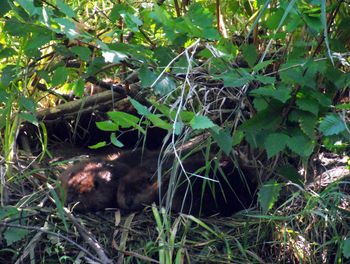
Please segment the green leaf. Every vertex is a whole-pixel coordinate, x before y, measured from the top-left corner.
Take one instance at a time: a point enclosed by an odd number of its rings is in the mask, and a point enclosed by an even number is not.
[[[71,84],[72,90],[73,88],[73,92],[76,96],[80,97],[83,97],[85,88],[85,83],[81,78],[76,81],[72,83]]]
[[[117,63],[129,57],[125,54],[117,51],[112,50],[102,51],[102,55],[104,58],[106,63]]]
[[[232,145],[234,146],[237,145],[241,142],[244,137],[244,132],[239,130],[236,130],[233,135],[233,141]]]
[[[156,79],[156,78],[152,71],[149,70],[146,64],[143,64],[140,68],[138,73],[138,77],[140,78],[141,83],[141,87],[144,88],[150,87]]]
[[[35,6],[33,1],[23,0],[17,0],[15,1],[31,15],[34,15],[36,13],[36,9],[37,9]],[[6,0],[4,1],[2,0],[0,5],[2,8],[3,2],[7,2]]]
[[[71,40],[77,38],[81,36],[78,32],[76,27],[74,23],[71,21],[65,18],[53,18],[54,21],[58,23],[57,24],[61,26],[63,30],[67,37]]]
[[[262,208],[264,213],[267,213],[273,206],[277,200],[279,196],[282,185],[277,183],[275,180],[272,180],[261,186],[259,191],[258,194],[258,200]]]
[[[300,98],[296,100],[296,105],[302,110],[307,111],[313,113],[316,117],[318,114],[319,108],[318,103],[313,100],[304,98]]]
[[[335,108],[340,109],[350,110],[350,103],[345,103],[347,104],[336,105]]]
[[[7,12],[11,10],[11,8],[8,1],[6,0],[1,0],[0,16],[1,17],[3,17]]]
[[[10,85],[11,80],[12,82],[16,75],[16,65],[8,65],[2,69],[1,74],[1,81],[4,86]]]
[[[159,79],[154,88],[155,94],[163,95],[167,95],[169,92],[173,91],[176,87],[174,81],[168,76],[164,75]]]
[[[62,1],[60,0],[56,0],[56,4],[60,11],[62,12],[70,18],[74,17],[75,15],[75,13],[71,7],[66,4]]]
[[[26,110],[32,113],[35,113],[36,111],[36,103],[30,98],[25,98],[27,97],[20,96],[19,99],[19,105],[25,109]]]
[[[105,59],[101,57],[97,57],[91,62],[86,73],[83,77],[84,78],[86,78],[93,75],[100,70],[100,69],[106,65]]]
[[[39,123],[37,117],[35,115],[27,113],[20,113],[19,116],[20,118],[25,120],[35,125],[38,125]]]
[[[96,149],[106,146],[106,142],[104,141],[102,142],[100,142],[94,145],[88,146],[90,149]]]
[[[343,243],[343,253],[344,257],[349,258],[350,258],[350,238],[345,238],[345,239]]]
[[[275,155],[284,150],[286,146],[289,139],[289,136],[285,134],[281,133],[274,133],[268,135],[265,142],[265,147],[267,152],[268,158],[270,158]]]
[[[30,230],[28,230],[17,228],[8,228],[4,233],[4,237],[6,240],[7,246],[11,246],[13,243],[23,239],[24,238],[29,234]]]
[[[116,135],[115,133],[111,133],[110,139],[112,143],[113,144],[117,147],[121,148],[124,147],[124,144],[118,140],[117,139]]]
[[[122,16],[126,24],[129,29],[135,32],[137,32],[139,31],[139,27],[142,26],[142,21],[137,17],[133,15],[128,12],[124,11],[122,11],[121,13],[120,11],[121,18]]]
[[[336,114],[329,114],[322,120],[320,124],[319,129],[325,136],[336,135],[341,133],[345,131],[346,129],[344,122],[340,116]]]
[[[194,118],[195,114],[194,112],[188,111],[181,111],[180,114],[181,120],[185,122],[189,122]],[[174,113],[173,111],[172,113]]]
[[[288,180],[303,187],[303,180],[301,176],[296,168],[290,165],[286,165],[282,167],[280,167],[277,171],[276,170],[277,174],[281,175]]]
[[[68,77],[68,72],[66,68],[64,67],[58,67],[53,75],[52,80],[52,86],[55,87],[59,85],[61,85],[65,83]]]
[[[259,63],[253,67],[254,72],[257,72],[262,69],[266,67],[275,61],[273,60],[268,60],[264,61],[260,63]]]
[[[148,109],[147,107],[141,104],[137,101],[133,99],[130,97],[128,97],[132,104],[138,112],[138,114],[146,116],[152,115],[152,114]]]
[[[82,46],[73,46],[71,49],[72,52],[78,56],[83,60],[87,62],[89,59],[92,53],[91,52],[89,48]]]
[[[41,32],[37,32],[33,33],[33,35],[31,39],[28,43],[25,48],[26,50],[30,50],[34,49],[36,50],[45,44],[49,43],[52,39],[51,33],[47,31],[43,30],[39,31]]]
[[[190,122],[191,127],[194,129],[204,129],[214,127],[216,126],[208,117],[200,115],[196,116],[194,116],[194,117]]]
[[[218,126],[215,126],[210,129],[211,135],[218,145],[224,152],[227,155],[229,155],[232,149],[233,143],[233,139],[229,133]]]
[[[13,49],[8,47],[3,49],[0,52],[0,59],[8,58],[13,56],[18,53]]]
[[[146,117],[152,122],[154,126],[165,129],[166,130],[172,130],[173,126],[167,122],[163,120],[156,115],[153,115],[155,114]]]
[[[262,83],[267,85],[268,84],[272,85],[273,84],[276,82],[276,78],[274,77],[260,75],[256,75],[255,78],[256,80],[261,82]]]
[[[250,67],[253,67],[256,61],[257,61],[258,55],[256,51],[256,49],[254,45],[243,46],[243,56],[244,58],[248,63]]]
[[[231,86],[232,87],[240,87],[246,84],[255,79],[253,76],[249,75],[245,75],[245,76],[235,79],[234,78],[230,79],[224,79],[224,85],[227,87]]]
[[[300,115],[299,123],[300,127],[305,134],[311,139],[314,139],[315,135],[315,130],[317,121],[317,117],[314,116],[314,115],[307,113],[302,113],[301,117]]]
[[[266,97],[262,97],[258,96],[260,97],[255,97],[253,100],[253,104],[257,111],[260,112],[268,108],[269,106],[269,99],[268,101]]]
[[[107,113],[108,115],[116,125],[120,126],[123,128],[135,127],[139,121],[139,118],[133,115],[127,113],[116,111],[112,112],[109,112]]]
[[[115,123],[109,120],[106,121],[96,122],[96,126],[101,130],[106,131],[117,131],[119,128],[118,124]]]
[[[284,103],[291,97],[290,95],[291,91],[289,88],[285,87],[279,87],[279,89],[276,89],[272,86],[265,86],[252,91],[251,90],[251,94],[255,95],[268,96],[278,100]]]
[[[314,147],[314,143],[304,135],[296,135],[298,136],[293,136],[289,138],[291,139],[287,142],[287,146],[294,152],[304,158],[308,157],[312,152]]]

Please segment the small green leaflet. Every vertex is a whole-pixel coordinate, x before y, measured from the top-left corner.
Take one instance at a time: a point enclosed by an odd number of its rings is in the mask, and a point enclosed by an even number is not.
[[[200,115],[196,116],[194,116],[194,117],[190,122],[191,127],[194,129],[203,129],[210,128],[216,126],[208,117]]]
[[[265,142],[265,147],[267,152],[268,158],[270,158],[275,155],[284,150],[286,146],[289,139],[289,136],[285,134],[281,133],[275,133],[268,135]]]
[[[324,118],[321,122],[319,128],[320,131],[326,136],[335,135],[343,132],[346,128],[344,122],[339,115],[335,114],[330,114]]]
[[[259,191],[258,194],[258,200],[262,208],[264,213],[267,213],[273,206],[277,200],[279,196],[281,188],[282,188],[282,184],[278,184],[276,180],[272,180],[261,186]]]

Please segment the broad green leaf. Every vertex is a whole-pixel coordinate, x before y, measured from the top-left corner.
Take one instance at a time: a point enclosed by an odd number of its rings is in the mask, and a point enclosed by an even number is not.
[[[176,87],[174,81],[169,76],[163,75],[157,82],[154,87],[155,94],[163,95],[167,95],[169,92],[173,91]]]
[[[68,70],[64,67],[58,67],[53,75],[52,80],[52,86],[55,87],[56,87],[65,83],[68,77]]]
[[[317,117],[309,113],[302,113],[301,117],[300,115],[299,123],[300,127],[305,134],[311,139],[314,139],[315,134],[315,130],[317,121]]]
[[[289,139],[289,136],[285,134],[281,133],[275,133],[268,135],[265,142],[265,147],[267,152],[268,158],[270,158],[275,155],[284,150],[286,146]]]
[[[119,128],[118,124],[115,123],[109,120],[106,121],[96,122],[96,126],[101,130],[106,131],[117,131]]]
[[[105,62],[108,63],[117,63],[129,57],[125,54],[117,51],[111,50],[107,50],[109,51],[104,51],[103,50],[102,55],[105,59]]]
[[[28,98],[21,96],[19,98],[19,105],[25,109],[26,110],[32,113],[35,113],[36,111],[36,104],[33,100],[32,98]]]
[[[278,113],[278,109],[275,111],[270,109],[270,108],[266,108],[268,109],[259,112],[254,116],[250,119],[244,122],[239,128],[240,130],[245,131],[256,132],[262,130],[260,129],[264,129],[273,128],[271,129],[277,128],[277,127],[281,121],[281,116],[279,111]]]
[[[7,65],[6,67],[2,69],[1,74],[1,81],[4,86],[10,85],[11,80],[12,82],[16,75],[16,66],[14,65]]]
[[[103,57],[98,57],[94,59],[93,59],[89,66],[87,71],[85,75],[82,77],[86,78],[93,75],[97,72],[103,67],[107,64],[106,63]]]
[[[180,114],[181,120],[185,122],[189,122],[194,118],[195,114],[194,112],[188,111],[181,111]],[[173,111],[172,113],[174,113]]]
[[[124,144],[118,140],[115,133],[111,133],[110,139],[112,143],[113,144],[117,147],[121,148],[124,147]]]
[[[11,10],[11,8],[8,1],[6,0],[1,0],[0,16],[1,19],[7,12]]]
[[[283,9],[278,9],[277,11],[273,13],[271,12],[270,16],[269,17],[266,22],[267,27],[271,30],[276,30],[278,26],[279,25],[283,15],[284,11]]]
[[[13,243],[23,239],[24,238],[29,234],[30,230],[23,229],[17,228],[9,228],[3,233],[4,235],[5,240],[6,238],[6,242],[7,246],[11,246]]]
[[[254,66],[253,68],[254,72],[257,72],[262,69],[266,67],[275,61],[271,60],[267,60],[262,62],[261,62]]]
[[[257,96],[253,99],[253,104],[255,108],[258,112],[260,112],[268,108],[270,104],[269,103],[270,100],[267,99],[269,98]]]
[[[75,13],[71,7],[62,1],[60,0],[56,0],[56,4],[60,11],[62,12],[70,18],[74,17],[75,15]]]
[[[325,136],[336,135],[341,133],[346,130],[346,128],[344,122],[340,116],[336,114],[329,114],[322,120],[320,124],[319,129]]]
[[[132,104],[138,112],[138,114],[145,116],[148,116],[153,114],[148,110],[148,108],[147,107],[141,104],[137,101],[133,99],[130,96],[129,99],[130,100]]]
[[[218,126],[215,126],[210,129],[211,135],[218,145],[224,152],[227,155],[229,155],[232,149],[233,143],[233,139],[229,133]]]
[[[236,130],[233,135],[233,141],[232,145],[234,146],[237,145],[241,142],[244,137],[244,132],[239,130]]]
[[[347,104],[336,105],[335,108],[339,109],[343,109],[350,110],[350,103],[345,103]]]
[[[14,55],[18,53],[13,49],[8,47],[3,49],[0,52],[0,59],[7,58],[14,56]]]
[[[19,116],[20,118],[25,120],[35,125],[38,125],[39,123],[37,117],[35,115],[27,113],[19,113]]]
[[[165,129],[166,130],[172,130],[173,126],[167,122],[163,120],[156,115],[151,115],[146,117],[152,122],[154,126]]]
[[[214,127],[216,126],[208,117],[200,115],[196,116],[194,116],[194,117],[190,122],[191,127],[194,129],[204,129]]]
[[[18,20],[14,18],[9,18],[11,19],[7,19],[5,24],[4,31],[5,29],[7,33],[13,36],[23,37],[27,35],[30,32],[36,32],[37,30],[35,26],[33,25],[24,24]]]
[[[256,61],[257,61],[258,55],[256,51],[256,49],[254,45],[243,46],[243,56],[244,58],[248,63],[250,67],[253,67]]]
[[[138,73],[138,77],[140,78],[141,83],[141,87],[143,88],[150,87],[156,79],[156,78],[152,71],[149,70],[146,64],[143,64],[140,68]]]
[[[71,40],[79,37],[80,36],[81,36],[78,32],[76,27],[74,23],[71,21],[65,18],[53,18],[54,21],[58,23],[58,25],[60,25],[68,38]]]
[[[107,113],[109,117],[113,120],[114,123],[122,127],[123,128],[135,127],[139,124],[136,124],[139,122],[139,118],[133,115],[127,113],[115,111],[113,112],[109,112]]]
[[[44,45],[45,44],[49,43],[52,39],[51,33],[45,30],[41,30],[41,32],[35,32],[32,37],[28,43],[25,48],[27,50],[37,49]]]
[[[268,96],[276,99],[284,103],[291,97],[290,95],[291,91],[289,88],[283,87],[279,87],[279,89],[276,89],[272,86],[265,86],[252,91],[251,90],[251,94],[256,95]]]
[[[271,85],[275,83],[276,81],[276,77],[273,77],[261,75],[256,75],[255,78],[256,80],[261,82],[262,83],[266,85],[270,84]]]
[[[123,18],[126,24],[129,29],[135,32],[137,32],[139,31],[139,27],[142,25],[142,21],[137,17],[133,15],[128,12],[124,11],[123,10],[120,14]]]
[[[72,90],[73,88],[73,92],[76,96],[80,97],[83,97],[85,88],[85,83],[81,78],[71,84]]]
[[[294,152],[304,158],[309,156],[312,152],[314,147],[314,144],[310,139],[303,135],[298,135],[296,136],[291,136],[288,142],[287,141],[287,146]]]
[[[91,52],[89,48],[82,46],[75,46],[71,48],[72,52],[79,56],[81,59],[87,62],[89,59],[91,55]]]
[[[235,78],[229,79],[225,78],[224,81],[224,85],[227,87],[240,87],[246,84],[255,79],[253,76],[249,75],[245,75],[245,76],[234,79]]]
[[[344,257],[349,258],[350,258],[350,238],[346,237],[344,240],[343,245],[343,253]]]
[[[300,98],[296,100],[296,105],[302,110],[307,111],[312,113],[316,116],[318,115],[319,107],[317,102],[313,100],[304,98]]]
[[[296,168],[290,165],[286,165],[282,167],[281,167],[277,170],[277,174],[281,175],[288,180],[289,180],[292,182],[301,186],[303,186],[303,180],[301,176]]]
[[[261,186],[259,191],[258,194],[258,200],[262,208],[264,213],[267,213],[273,206],[277,200],[280,194],[280,191],[282,187],[282,185],[277,183],[277,181],[273,180],[272,180]]]
[[[8,101],[8,100],[10,96],[10,94],[5,91],[1,89],[0,90],[0,104]]]

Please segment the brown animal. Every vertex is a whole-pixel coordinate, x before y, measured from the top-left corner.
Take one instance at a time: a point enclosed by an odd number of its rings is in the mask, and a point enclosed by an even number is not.
[[[199,155],[195,155],[183,161],[183,166],[188,173],[189,181],[182,175],[179,179],[179,184],[172,201],[172,211],[179,212],[190,213],[196,215],[209,215],[217,213],[228,215],[248,207],[252,201],[252,195],[250,195],[250,186],[244,182],[236,170],[232,171],[234,168],[233,163],[226,160],[216,165],[221,169],[215,170],[214,161],[208,169],[206,165],[204,158]],[[159,201],[159,194],[158,190],[159,184],[156,175],[156,169],[153,163],[136,167],[119,180],[116,197],[118,207],[127,211],[136,211],[141,209],[146,205]],[[169,175],[165,173],[172,165],[167,164],[162,172],[161,193],[162,200],[164,200],[169,182]],[[209,172],[207,176],[215,179],[220,182],[208,181],[194,175],[205,175],[205,169]],[[219,171],[224,172],[226,176],[222,176]]]
[[[94,159],[90,161],[84,161],[80,162],[68,169],[58,177],[58,179],[64,191],[65,191],[66,203],[76,203],[75,210],[82,212],[85,211],[95,211],[102,210],[108,207],[117,207],[115,196],[119,179],[128,174],[133,167],[139,166],[145,158],[154,155],[154,153],[138,149],[134,151],[126,151],[122,153],[116,159],[110,160],[106,157]]]

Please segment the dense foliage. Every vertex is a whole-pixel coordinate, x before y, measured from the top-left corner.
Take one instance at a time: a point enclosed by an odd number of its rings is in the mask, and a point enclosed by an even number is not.
[[[302,167],[306,178],[313,160],[322,149],[339,153],[349,150],[350,133],[349,102],[350,9],[347,1],[268,1],[177,1],[139,2],[131,0],[121,1],[77,1],[5,0],[0,3],[0,115],[1,155],[6,163],[7,180],[12,177],[11,163],[14,159],[17,138],[21,124],[29,122],[37,127],[42,149],[42,157],[47,153],[48,135],[44,116],[37,113],[66,101],[69,92],[77,98],[83,98],[87,82],[101,82],[107,76],[119,82],[109,85],[111,89],[124,89],[138,115],[116,111],[107,112],[109,119],[96,123],[100,129],[111,132],[110,141],[120,148],[123,144],[116,133],[119,129],[133,128],[146,135],[148,126],[158,127],[168,131],[173,145],[175,139],[185,139],[204,131],[209,131],[211,141],[215,142],[225,154],[229,155],[235,146],[248,145],[254,162],[266,155],[264,162],[270,164],[274,179],[260,189],[259,202],[264,214],[272,209],[278,199],[282,186],[277,181],[279,175],[303,189],[305,181],[298,171]],[[333,260],[350,256],[349,243],[343,234],[331,243],[342,245]],[[297,257],[317,264],[318,257],[308,256],[305,252]],[[292,216],[301,218],[312,210],[311,206]],[[28,233],[17,234],[17,241]],[[7,211],[0,219],[10,217]],[[95,148],[109,143],[101,142]]]

